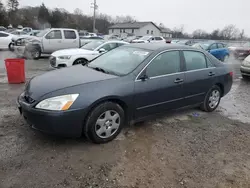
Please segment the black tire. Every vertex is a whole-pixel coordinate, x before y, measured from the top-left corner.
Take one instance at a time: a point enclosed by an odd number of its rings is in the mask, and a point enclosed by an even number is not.
[[[12,43],[11,42],[8,46],[9,50],[13,52],[14,50],[14,44]]]
[[[31,52],[31,57],[35,60],[36,60],[40,59],[41,55],[41,50],[37,48],[35,49]]]
[[[88,62],[89,61],[83,58],[78,58],[80,59],[76,59],[73,64],[73,65],[77,65],[79,64],[86,65]]]
[[[216,85],[212,87],[207,93],[205,97],[204,101],[201,106],[201,108],[203,111],[210,112],[214,111],[218,106],[220,103],[221,98],[222,94],[221,88],[218,86]],[[210,99],[209,99],[211,95],[214,91],[218,91],[219,93],[219,98],[218,102],[213,108],[209,105]]]
[[[124,111],[121,106],[116,103],[110,102],[105,102],[97,106],[92,110],[87,118],[87,119],[83,128],[83,131],[84,135],[94,143],[99,144],[106,143],[115,139],[122,129],[125,123],[125,116]],[[105,113],[107,111],[113,111],[119,114],[119,126],[113,133],[110,137],[106,138],[101,138],[96,132],[97,121],[101,116],[101,115]],[[106,127],[106,123],[105,122],[104,127]],[[103,121],[106,121],[106,117],[105,120]]]
[[[250,76],[242,75],[242,78],[245,80],[250,80]]]

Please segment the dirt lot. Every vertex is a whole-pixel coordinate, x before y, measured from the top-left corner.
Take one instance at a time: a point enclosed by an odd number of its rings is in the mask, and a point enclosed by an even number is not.
[[[170,188],[178,187],[197,188],[230,188],[246,188],[250,187],[250,121],[249,104],[250,82],[241,80],[239,76],[239,62],[233,61],[232,66],[235,72],[235,81],[231,92],[222,101],[218,110],[212,113],[205,113],[197,109],[192,109],[180,111],[143,123],[126,128],[116,140],[104,145],[97,145],[87,142],[84,138],[78,139],[67,139],[44,135],[31,129],[20,116],[16,108],[15,100],[17,96],[23,90],[23,85],[8,85],[6,79],[1,58],[9,56],[8,52],[0,52],[0,91],[0,188],[50,188],[54,187],[85,188],[104,188],[109,187],[134,188]],[[47,59],[36,61],[27,61],[27,78],[50,70]]]

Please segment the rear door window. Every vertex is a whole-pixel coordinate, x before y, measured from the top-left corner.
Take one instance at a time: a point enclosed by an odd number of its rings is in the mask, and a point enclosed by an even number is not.
[[[64,35],[65,39],[76,39],[76,35],[75,31],[68,30],[64,30]]]
[[[207,68],[207,65],[205,55],[203,53],[194,51],[183,51],[184,56],[186,64],[186,70],[189,71],[202,69]]]
[[[219,43],[217,44],[218,46],[218,48],[224,48],[223,44]]]
[[[0,33],[0,37],[8,37],[9,35],[4,33]]]

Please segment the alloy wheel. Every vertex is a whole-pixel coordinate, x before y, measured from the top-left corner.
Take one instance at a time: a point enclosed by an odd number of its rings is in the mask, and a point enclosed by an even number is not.
[[[217,90],[213,90],[211,94],[210,93],[209,102],[209,107],[213,109],[216,108],[220,100],[220,92]]]

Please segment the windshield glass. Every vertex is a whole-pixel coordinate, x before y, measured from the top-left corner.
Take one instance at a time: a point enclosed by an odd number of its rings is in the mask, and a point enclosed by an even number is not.
[[[96,67],[100,68],[108,72],[113,73],[117,75],[125,75],[131,72],[132,71],[149,56],[150,52],[142,49],[126,47],[121,47],[116,49],[115,49],[103,55],[92,61],[89,65],[89,67],[95,68]]]
[[[39,37],[43,37],[49,30],[48,29],[46,30],[41,31],[35,36]]]
[[[193,45],[193,47],[201,49],[207,50],[210,45],[211,44],[203,43],[197,43]]]
[[[94,50],[102,44],[105,42],[103,41],[95,41],[88,43],[82,46],[81,49],[92,50],[93,51]]]
[[[245,47],[250,47],[250,43],[248,42],[243,45]]]
[[[183,41],[179,41],[176,43],[180,44],[184,44],[189,41],[185,40],[181,40]]]
[[[140,38],[138,39],[140,40],[148,40],[152,37],[150,36],[144,36]]]

